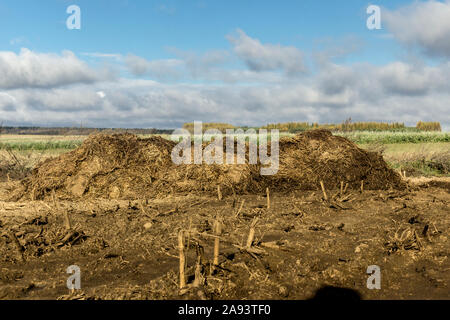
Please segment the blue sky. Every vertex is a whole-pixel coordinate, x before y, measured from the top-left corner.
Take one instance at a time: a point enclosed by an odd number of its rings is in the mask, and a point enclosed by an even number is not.
[[[82,0],[76,1],[54,0],[1,0],[0,5],[0,69],[4,78],[0,83],[0,117],[6,125],[76,125],[79,121],[94,126],[133,127],[175,127],[192,120],[221,121],[253,125],[274,121],[301,121],[340,122],[350,116],[355,120],[400,121],[412,124],[419,120],[441,120],[446,128],[450,123],[446,101],[449,97],[448,78],[450,47],[439,43],[450,38],[450,5],[448,1],[394,1],[382,0],[371,2],[358,0],[330,1],[214,1]],[[66,8],[73,3],[81,7],[81,30],[67,30],[66,25]],[[368,30],[366,9],[371,3],[381,7],[382,30]]]
[[[397,53],[395,42],[379,37],[386,32],[382,30],[371,31],[366,28],[366,9],[370,2],[360,0],[334,1],[297,0],[280,2],[274,1],[218,1],[196,0],[192,1],[104,0],[83,0],[77,1],[47,0],[40,1],[22,0],[6,1],[0,5],[0,41],[2,50],[17,50],[24,46],[32,50],[43,52],[56,52],[67,49],[76,53],[89,52],[132,53],[150,59],[161,59],[170,56],[169,47],[200,52],[214,49],[227,49],[231,46],[224,37],[239,28],[264,42],[292,45],[304,50],[315,50],[331,39],[345,38],[351,35],[364,40],[366,46],[353,60],[361,56],[374,63],[383,63],[394,59]],[[77,4],[82,10],[82,30],[68,30],[65,26],[67,17],[66,8],[72,4]],[[377,1],[378,5],[394,8],[409,1],[385,1]],[[13,39],[18,39],[18,43],[10,44]]]

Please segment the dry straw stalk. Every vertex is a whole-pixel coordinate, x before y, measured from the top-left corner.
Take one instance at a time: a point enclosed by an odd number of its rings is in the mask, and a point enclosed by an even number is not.
[[[185,231],[181,230],[178,235],[179,258],[179,265],[180,281],[179,285],[180,289],[182,289],[186,287],[186,283],[185,268],[186,264],[185,249],[185,237],[184,232]]]
[[[320,181],[320,185],[323,193],[324,199],[326,201],[328,201],[328,197],[325,189],[323,181]]]

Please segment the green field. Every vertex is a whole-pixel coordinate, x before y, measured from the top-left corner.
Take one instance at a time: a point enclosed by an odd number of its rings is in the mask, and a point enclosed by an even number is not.
[[[334,133],[337,135],[343,136],[358,144],[411,144],[434,143],[450,143],[450,133],[446,132],[376,132],[360,131],[362,132],[340,133]],[[72,150],[80,145],[87,136],[56,136],[34,135],[0,135],[0,149],[8,149],[20,151],[33,150]],[[294,134],[280,132],[280,137],[287,136],[293,136]],[[169,135],[161,135],[165,138],[169,138]],[[142,137],[148,137],[152,135],[142,135]]]
[[[410,175],[439,176],[450,176],[450,133],[434,132],[353,132],[351,133],[335,133],[338,135],[346,137],[353,141],[366,150],[381,152],[386,160],[392,168],[406,172]],[[53,157],[72,150],[81,145],[86,136],[55,136],[33,135],[0,135],[0,165],[7,165],[13,162],[17,166],[21,166],[29,170],[39,162],[49,157]],[[291,136],[294,134],[280,133],[280,136]],[[141,135],[141,137],[148,137],[152,135]],[[162,137],[169,139],[169,134]]]
[[[367,150],[381,152],[386,160],[392,168],[406,171],[409,175],[420,176],[450,176],[450,142],[441,142],[435,143],[430,142],[426,143],[408,143],[386,144],[375,143],[373,144],[359,144],[360,147]]]
[[[346,137],[351,140],[359,144],[379,143],[386,144],[406,144],[429,143],[435,143],[450,142],[450,132],[375,132],[359,131],[361,132],[339,133],[335,135],[340,135]]]

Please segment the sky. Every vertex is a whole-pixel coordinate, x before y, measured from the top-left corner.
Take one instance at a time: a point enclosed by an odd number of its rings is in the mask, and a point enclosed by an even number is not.
[[[177,128],[190,121],[219,122],[253,126],[277,122],[300,121],[327,123],[339,123],[350,117],[355,121],[398,121],[412,126],[418,121],[440,121],[446,131],[450,128],[450,0],[432,1],[376,0],[372,2],[357,0],[336,1],[290,0],[277,1],[271,0],[195,0],[163,1],[135,0],[41,0],[0,0],[0,121],[5,126],[67,126],[149,128]],[[366,10],[371,5],[379,6],[381,29],[369,30],[366,22],[371,15]],[[72,14],[66,10],[71,4],[80,7],[80,29],[71,29],[66,25]]]

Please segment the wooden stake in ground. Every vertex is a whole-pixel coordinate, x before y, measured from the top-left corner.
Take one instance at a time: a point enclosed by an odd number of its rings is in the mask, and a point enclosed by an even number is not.
[[[270,192],[269,188],[266,188],[267,204],[267,209],[270,209],[271,205],[270,200]]]
[[[56,195],[55,189],[52,189],[52,201],[55,208],[57,208]]]
[[[240,206],[235,215],[235,217],[238,217],[243,208],[245,201],[245,199],[243,199]]]
[[[328,197],[325,189],[323,181],[320,181],[320,185],[323,193],[324,199],[326,201],[328,201]]]
[[[221,190],[220,185],[217,186],[218,200],[221,201],[222,199],[222,194]]]
[[[362,194],[364,191],[364,180],[361,180],[361,185],[360,190]]]
[[[344,187],[344,183],[342,180],[340,183],[340,197],[344,196],[343,195]]]
[[[350,183],[346,183],[344,189],[343,193],[345,194],[348,188],[349,184]]]
[[[255,234],[255,227],[258,221],[258,218],[255,218],[252,222],[251,224],[249,233],[246,245],[247,248],[251,248],[252,245],[254,240]]]
[[[180,281],[179,285],[181,290],[182,289],[186,287],[185,267],[186,265],[185,248],[185,244],[184,231],[182,230],[181,229],[178,235],[179,258],[179,265]]]
[[[145,214],[143,215],[147,215],[147,212],[146,211],[142,200],[139,200],[139,204],[141,211]],[[146,198],[146,202],[148,203],[148,201]]]
[[[233,203],[232,205],[233,209],[234,209],[237,203],[237,197],[236,193],[234,189],[234,187],[230,188],[232,189],[233,195]]]
[[[64,210],[63,217],[64,215],[64,226],[67,231],[68,229],[68,231],[72,229],[71,226],[70,218],[68,212]],[[58,213],[60,212],[60,208],[56,194],[55,189],[52,189],[52,199],[54,207],[58,212]]]
[[[67,211],[64,211],[64,225],[66,229],[67,230],[71,230],[71,225],[69,215]]]
[[[419,249],[420,250],[422,250],[423,249],[423,245],[418,234],[416,230],[414,231],[414,235],[416,239]]]
[[[202,273],[203,266],[202,263],[204,254],[204,250],[202,246],[199,245],[201,244],[197,244],[197,261],[195,269],[193,286],[194,288],[198,288],[199,286],[204,284],[204,277]]]
[[[14,244],[19,255],[20,260],[23,262],[25,261],[25,258],[23,254],[24,250],[24,247],[21,245],[14,232],[11,232],[9,236],[11,240]]]
[[[218,266],[219,264],[220,243],[220,239],[219,236],[221,235],[222,229],[221,223],[219,219],[216,219],[215,224],[215,235],[217,236],[214,241],[214,251],[213,266]]]

